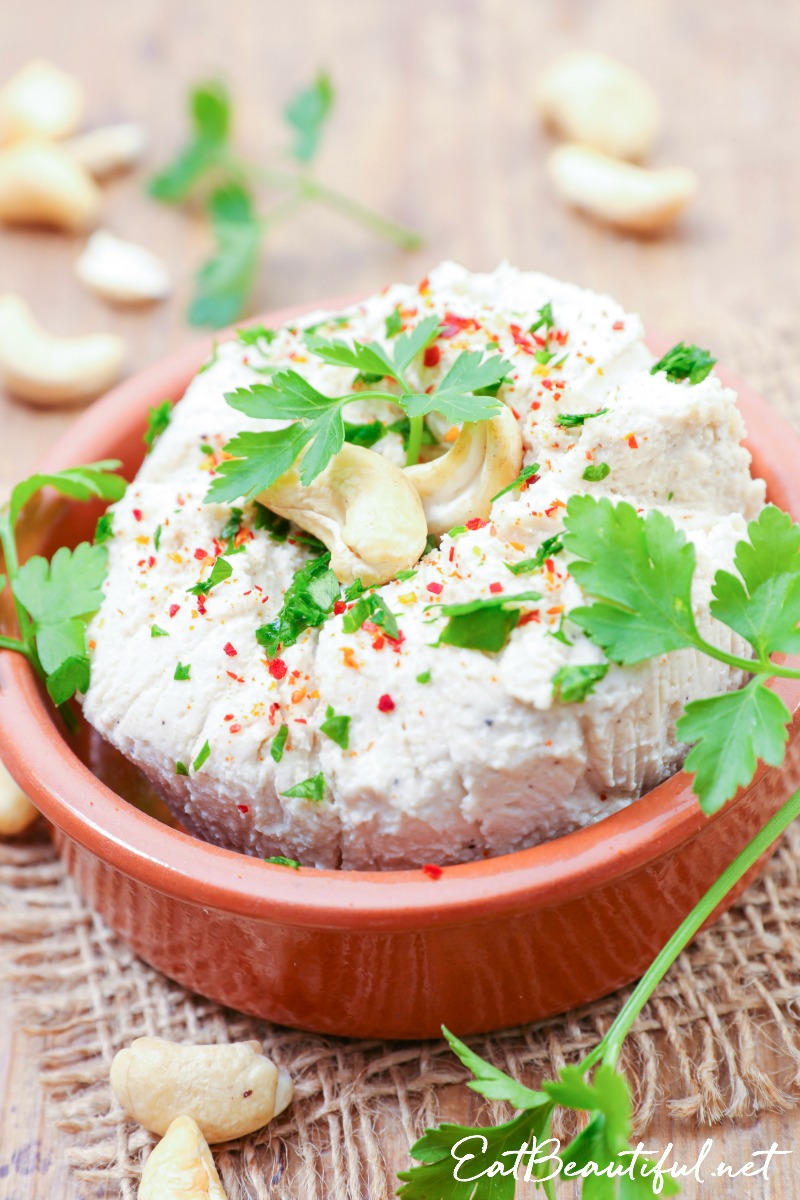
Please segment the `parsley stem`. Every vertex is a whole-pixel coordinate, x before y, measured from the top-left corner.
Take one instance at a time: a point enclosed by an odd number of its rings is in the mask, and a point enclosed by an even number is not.
[[[737,857],[731,863],[691,911],[665,945],[641,979],[600,1042],[581,1064],[581,1070],[587,1070],[602,1058],[603,1063],[616,1067],[624,1041],[636,1019],[653,992],[680,954],[727,895],[800,814],[800,788],[778,810]]]
[[[0,649],[14,651],[22,654],[26,657],[30,658],[29,650],[26,644],[21,640],[16,639],[3,636],[0,636]]]
[[[751,675],[768,675],[772,677],[790,678],[795,679],[800,678],[800,671],[792,668],[780,666],[768,660],[758,659],[748,659],[726,653],[698,636],[695,644],[697,648],[707,655],[734,668],[740,669]]]
[[[406,455],[406,466],[416,465],[419,460],[424,429],[424,416],[410,416],[410,425]]]
[[[19,564],[14,527],[12,526],[9,509],[0,512],[0,544],[2,548],[9,585],[13,598],[20,634],[29,658],[32,645],[31,628],[31,623],[26,611],[13,592],[13,582],[19,571]]]

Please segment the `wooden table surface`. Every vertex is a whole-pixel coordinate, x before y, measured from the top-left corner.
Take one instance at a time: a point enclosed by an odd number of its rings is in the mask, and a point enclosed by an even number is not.
[[[338,97],[319,161],[320,177],[425,233],[425,249],[405,255],[327,211],[313,210],[275,232],[267,246],[253,311],[381,286],[396,278],[415,279],[444,256],[478,269],[490,269],[502,258],[603,290],[677,338],[713,324],[717,313],[752,322],[765,310],[790,313],[798,298],[799,244],[797,118],[800,113],[800,24],[795,6],[774,0],[738,0],[728,4],[682,0],[352,0],[337,5],[320,0],[137,0],[132,5],[95,0],[31,0],[4,5],[0,81],[33,56],[45,56],[82,77],[89,95],[89,124],[136,118],[148,126],[152,141],[146,169],[165,162],[184,138],[186,86],[202,78],[222,76],[235,94],[240,147],[255,159],[286,140],[280,112],[289,95],[324,65],[334,78]],[[663,241],[645,241],[602,230],[556,202],[542,171],[549,142],[533,118],[530,96],[538,71],[554,54],[580,45],[604,50],[640,67],[665,101],[666,123],[658,160],[692,167],[702,179],[698,200],[678,229]],[[145,170],[107,185],[105,227],[157,249],[169,262],[178,287],[168,303],[140,312],[110,309],[83,289],[72,271],[81,240],[44,232],[0,231],[0,291],[24,295],[43,325],[63,335],[112,329],[126,338],[130,372],[144,367],[195,336],[183,318],[193,270],[209,242],[202,222],[156,205],[143,194]],[[47,1133],[31,1047],[7,1018],[0,983],[0,1200],[72,1199],[89,1193],[67,1176],[62,1160],[63,1135]],[[727,1126],[711,1131],[718,1156],[739,1165],[774,1141],[795,1153],[779,1160],[767,1183],[716,1180],[687,1186],[685,1195],[800,1197],[798,1117],[766,1116],[747,1128]],[[0,395],[0,485],[25,473],[72,419],[75,411],[40,411]],[[655,1147],[675,1141],[677,1155],[691,1162],[707,1132],[661,1118],[647,1141]],[[19,1150],[39,1133],[48,1146],[47,1165],[34,1171]],[[453,1099],[452,1116],[464,1104],[462,1089]]]

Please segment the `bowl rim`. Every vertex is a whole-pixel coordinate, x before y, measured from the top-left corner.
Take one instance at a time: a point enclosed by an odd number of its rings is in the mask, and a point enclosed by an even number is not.
[[[770,768],[760,763],[753,781],[719,812],[706,818],[692,795],[689,776],[681,770],[636,801],[592,825],[528,849],[445,868],[435,881],[424,870],[352,871],[287,868],[207,843],[141,812],[97,779],[68,745],[26,660],[9,650],[0,652],[0,754],[6,766],[48,819],[69,838],[126,875],[180,901],[260,920],[307,927],[409,930],[494,919],[515,911],[564,903],[592,889],[618,881],[684,843],[739,804]],[[53,470],[109,456],[102,443],[140,431],[147,407],[166,395],[181,395],[216,340],[209,336],[198,340],[126,380],[88,408],[41,458],[37,470]],[[736,388],[742,408],[750,410],[748,446],[781,505],[800,519],[800,481],[793,467],[800,457],[800,436],[763,398],[723,368],[716,372],[725,384]],[[333,299],[276,310],[246,322],[274,327],[320,308],[335,309],[358,301],[362,296]],[[794,714],[789,737],[800,731],[800,681],[780,680],[772,684]],[[647,341],[665,349],[669,340],[650,335]],[[229,329],[216,337],[219,341],[235,334]]]

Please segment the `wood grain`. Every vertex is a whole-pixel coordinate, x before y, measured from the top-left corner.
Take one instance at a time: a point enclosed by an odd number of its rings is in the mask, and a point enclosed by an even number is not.
[[[343,5],[314,0],[160,0],[113,5],[106,0],[4,4],[0,80],[32,57],[44,54],[84,79],[89,95],[89,124],[140,118],[153,135],[148,168],[165,161],[184,137],[186,85],[202,77],[222,75],[235,91],[241,148],[256,159],[285,140],[279,110],[290,94],[324,64],[333,74],[340,95],[319,165],[323,179],[424,232],[428,244],[414,256],[402,254],[330,212],[310,211],[274,234],[267,249],[254,307],[264,309],[417,277],[443,256],[486,270],[503,258],[605,291],[677,337],[713,325],[716,313],[756,322],[763,311],[791,313],[797,302],[800,237],[796,117],[800,110],[800,27],[795,6],[766,0],[698,4],[697,0],[527,0],[392,0],[349,0]],[[657,159],[691,166],[702,178],[699,200],[675,234],[660,242],[626,237],[595,226],[555,202],[543,174],[548,138],[533,121],[530,96],[537,70],[555,54],[576,45],[604,49],[640,66],[665,101],[667,123]],[[193,336],[183,319],[192,273],[209,240],[202,223],[148,201],[141,172],[108,185],[106,227],[158,250],[169,261],[177,286],[169,303],[141,312],[109,309],[82,289],[73,272],[81,240],[43,232],[0,230],[0,290],[21,293],[47,328],[65,334],[110,329],[127,339],[130,371],[146,366]],[[10,1017],[8,1000],[0,991],[0,1200],[75,1200],[88,1194],[63,1168],[64,1137],[47,1127],[32,1048]],[[791,1198],[800,1195],[796,1116],[765,1116],[748,1128],[728,1126],[707,1132],[715,1139],[714,1156],[739,1165],[774,1141],[795,1153],[778,1161],[769,1180],[719,1180],[687,1185],[686,1196]],[[3,395],[0,399],[0,486],[25,473],[74,417],[69,411],[35,411]],[[677,1157],[691,1162],[708,1133],[661,1117],[647,1144],[661,1148],[673,1140]],[[463,1089],[447,1095],[448,1114],[463,1119],[469,1106]],[[398,1166],[405,1161],[405,1144],[389,1148]]]

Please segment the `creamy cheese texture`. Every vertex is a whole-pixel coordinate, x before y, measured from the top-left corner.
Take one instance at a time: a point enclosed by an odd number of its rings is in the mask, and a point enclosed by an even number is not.
[[[603,653],[571,625],[567,644],[556,638],[564,614],[585,601],[561,552],[532,575],[514,575],[506,565],[528,558],[563,526],[564,505],[573,494],[587,493],[666,512],[696,548],[694,612],[701,634],[725,650],[743,653],[744,645],[707,613],[713,575],[732,562],[734,546],[764,502],[764,484],[752,478],[735,395],[712,374],[697,386],[653,374],[640,320],[606,296],[505,265],[485,275],[445,262],[418,286],[396,285],[340,313],[312,312],[265,344],[224,343],[192,383],[124,498],[115,506],[104,602],[89,631],[93,672],[83,711],[93,726],[144,772],[185,826],[204,839],[257,856],[285,855],[308,866],[351,869],[397,868],[462,862],[528,847],[600,819],[634,800],[678,769],[687,750],[677,739],[675,725],[687,701],[742,686],[743,674],[687,649],[632,668],[612,668],[584,703],[556,704],[551,680],[561,666],[601,662]],[[393,641],[373,626],[345,634],[340,612],[268,662],[255,630],[276,617],[295,573],[311,556],[300,540],[274,541],[247,504],[230,577],[201,601],[186,590],[209,575],[231,508],[203,501],[225,443],[238,432],[281,426],[247,418],[227,405],[224,393],[264,380],[270,366],[292,366],[328,395],[350,391],[354,371],[324,364],[306,351],[302,332],[387,343],[386,318],[399,307],[406,328],[435,313],[444,325],[436,354],[409,369],[422,391],[442,375],[462,350],[497,346],[514,370],[499,394],[519,419],[527,463],[541,464],[535,481],[494,501],[488,523],[443,537],[410,578],[378,589],[397,619],[401,637]],[[498,654],[434,644],[443,625],[436,607],[498,593],[537,590],[543,598]],[[551,362],[536,361],[537,337],[527,332],[545,303],[552,307]],[[346,420],[398,419],[401,410],[365,400],[347,408]],[[319,730],[329,708],[350,718],[347,750]],[[287,798],[285,791],[322,773],[323,799]],[[402,438],[390,432],[374,448],[402,466]],[[608,409],[572,430],[558,426],[557,415]],[[609,465],[606,479],[589,483],[582,476],[589,463]],[[283,755],[277,763],[270,751],[282,725],[287,729]],[[454,436],[435,416],[429,423],[443,440]]]

